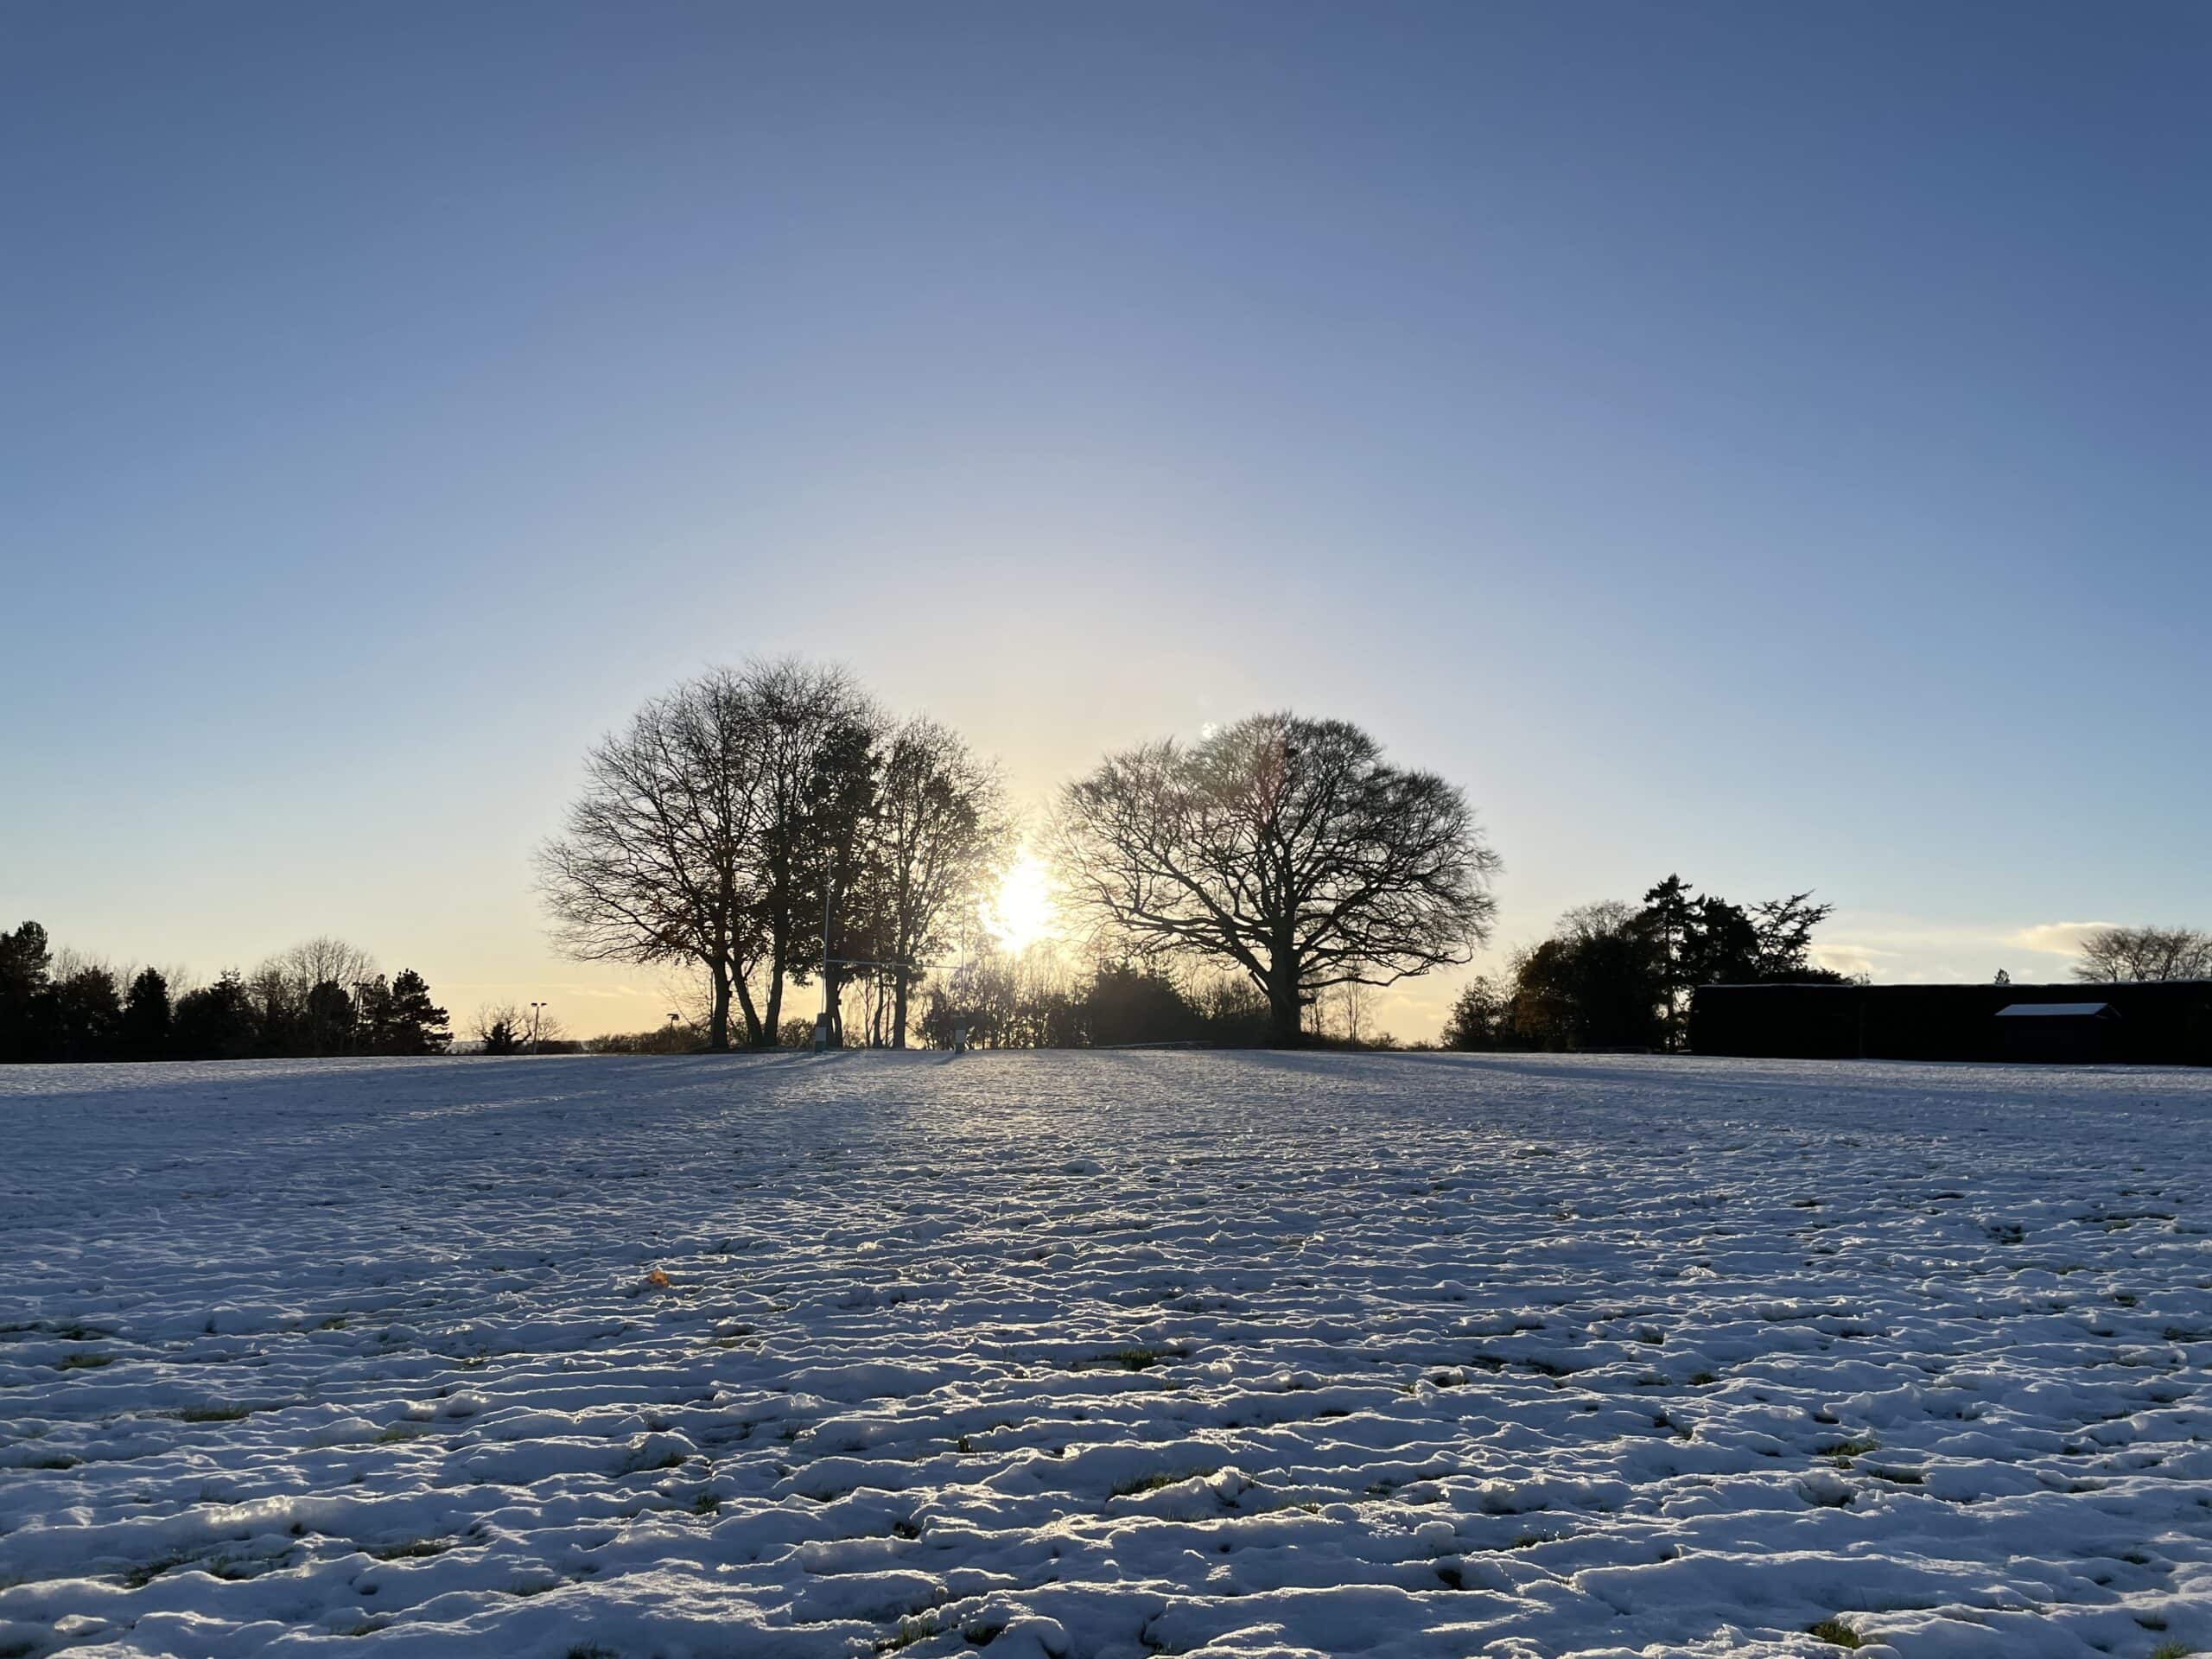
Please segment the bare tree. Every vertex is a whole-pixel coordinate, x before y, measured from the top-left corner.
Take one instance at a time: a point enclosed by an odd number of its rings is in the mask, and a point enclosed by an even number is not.
[[[353,1045],[357,995],[378,976],[378,963],[369,951],[331,936],[319,936],[296,944],[265,959],[245,982],[262,1026],[264,1045],[283,1051],[321,1054],[344,1052]]]
[[[282,975],[301,999],[317,984],[330,983],[349,989],[372,978],[378,969],[372,954],[336,938],[322,936],[301,942],[268,959],[262,972],[273,969]]]
[[[472,1032],[485,1054],[497,1056],[519,1053],[550,1042],[565,1041],[566,1027],[556,1015],[536,1007],[509,1003],[479,1007],[472,1022]]]
[[[1249,717],[1186,748],[1172,739],[1116,755],[1063,791],[1052,837],[1070,907],[1100,933],[1135,951],[1185,953],[1234,963],[1268,996],[1274,1040],[1295,1045],[1305,1006],[1321,991],[1350,982],[1382,986],[1441,966],[1465,963],[1488,936],[1496,903],[1488,890],[1500,863],[1483,841],[1460,791],[1437,776],[1387,766],[1372,738],[1348,722],[1300,718],[1286,713]]]
[[[763,767],[749,687],[738,675],[715,670],[645,705],[625,733],[603,739],[587,757],[587,791],[569,809],[565,832],[539,849],[539,887],[563,947],[579,959],[696,963],[710,985],[709,1046],[728,1047],[730,998],[752,974],[760,954],[759,854]],[[760,1027],[747,997],[748,1036],[759,1041]]]
[[[1370,1000],[1370,988],[1357,981],[1347,981],[1338,988],[1335,997],[1344,1040],[1355,1047],[1360,1044]]]
[[[957,734],[927,719],[916,718],[897,728],[888,744],[875,808],[874,859],[886,941],[893,963],[891,988],[892,1046],[906,1047],[911,994],[925,959],[946,946],[948,928],[964,912],[971,912],[1005,866],[1013,828],[997,771],[976,760]]]
[[[2094,982],[2164,981],[2212,978],[2212,933],[2186,928],[2134,927],[2118,926],[2103,929],[2085,938],[2080,944],[2080,958],[2071,971],[2077,981]]]

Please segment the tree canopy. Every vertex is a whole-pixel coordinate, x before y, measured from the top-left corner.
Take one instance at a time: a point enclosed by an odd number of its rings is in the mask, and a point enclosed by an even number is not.
[[[1390,766],[1370,735],[1348,722],[1275,713],[1243,719],[1185,746],[1171,738],[1115,755],[1063,791],[1053,829],[1053,849],[1071,908],[1096,938],[1137,957],[1172,955],[1209,960],[1243,973],[1268,1001],[1274,1040],[1297,1043],[1305,1005],[1326,988],[1350,982],[1381,986],[1466,960],[1488,937],[1496,906],[1491,889],[1500,862],[1484,841],[1461,791],[1436,775]]]

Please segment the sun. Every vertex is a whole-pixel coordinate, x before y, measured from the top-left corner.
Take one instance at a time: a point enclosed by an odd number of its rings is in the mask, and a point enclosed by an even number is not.
[[[1057,931],[1049,872],[1042,861],[1026,849],[1007,868],[996,894],[983,906],[983,925],[1004,949],[1017,954]]]

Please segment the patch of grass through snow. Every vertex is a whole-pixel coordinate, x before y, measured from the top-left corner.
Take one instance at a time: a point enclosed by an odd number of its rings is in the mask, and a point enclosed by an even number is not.
[[[1077,1361],[1073,1368],[1078,1370],[1116,1368],[1133,1372],[1141,1371],[1156,1366],[1165,1360],[1185,1357],[1184,1350],[1132,1345]]]
[[[1864,1639],[1856,1631],[1839,1619],[1832,1618],[1817,1622],[1808,1628],[1808,1633],[1821,1641],[1847,1649],[1856,1649],[1865,1645]]]
[[[134,1566],[123,1572],[120,1581],[126,1590],[142,1589],[158,1577],[187,1563],[190,1557],[182,1554],[174,1554]]]
[[[373,1548],[366,1552],[377,1560],[387,1561],[429,1558],[443,1554],[454,1548],[454,1540],[424,1537],[403,1541],[397,1544]]]
[[[1193,1468],[1177,1471],[1161,1471],[1115,1486],[1110,1495],[1116,1497],[1129,1497],[1168,1487],[1194,1478],[1204,1478],[1217,1471],[1212,1468]]]
[[[873,1645],[873,1651],[880,1654],[897,1652],[937,1633],[937,1624],[933,1615],[916,1618],[902,1618],[892,1636],[877,1640]]]

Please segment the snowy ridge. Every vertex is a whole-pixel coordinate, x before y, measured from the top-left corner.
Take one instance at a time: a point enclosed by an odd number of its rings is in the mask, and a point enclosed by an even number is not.
[[[220,1655],[333,1649],[433,1654],[1049,1656],[1835,1652],[1808,1630],[1825,1621],[1904,1655],[2144,1655],[2212,1645],[2212,1075],[2175,1072],[1517,1057],[1312,1057],[1151,1052],[266,1064],[0,1071],[0,1653]]]

